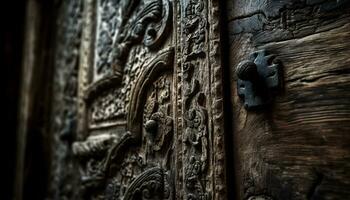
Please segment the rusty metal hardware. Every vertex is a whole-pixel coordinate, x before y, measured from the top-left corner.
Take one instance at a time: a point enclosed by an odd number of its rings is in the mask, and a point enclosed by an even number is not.
[[[248,59],[243,61],[239,63],[236,69],[237,81],[237,88],[238,94],[244,103],[244,107],[249,110],[259,109],[268,104],[272,101],[275,94],[281,86],[282,77],[281,68],[281,62],[277,59],[275,55],[269,54],[264,50],[253,52]]]

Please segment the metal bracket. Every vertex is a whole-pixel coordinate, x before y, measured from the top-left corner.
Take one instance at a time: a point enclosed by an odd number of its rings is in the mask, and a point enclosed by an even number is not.
[[[244,103],[245,108],[249,110],[261,108],[261,107],[270,103],[274,95],[278,90],[281,86],[282,78],[281,66],[281,62],[275,58],[276,56],[272,54],[270,56],[265,50],[261,50],[255,52],[251,54],[248,60],[245,60],[239,63],[236,69],[237,81],[237,89],[239,97],[241,97]]]

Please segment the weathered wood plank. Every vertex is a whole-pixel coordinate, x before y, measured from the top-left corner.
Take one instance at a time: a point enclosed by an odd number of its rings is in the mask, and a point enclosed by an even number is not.
[[[326,18],[312,15],[305,18],[304,22],[296,25],[293,32],[298,34],[283,35],[285,31],[291,32],[286,28],[266,30],[266,24],[273,21],[271,17],[266,19],[265,25],[256,26],[254,30],[248,31],[241,26],[243,22],[235,22],[229,25],[231,29],[241,30],[231,34],[230,58],[231,74],[231,94],[234,107],[234,144],[238,155],[235,159],[237,171],[237,184],[240,198],[246,199],[256,196],[270,197],[274,199],[343,199],[350,196],[350,67],[350,28],[349,19],[345,11],[349,7],[343,7],[340,12],[322,13],[332,17]],[[258,112],[251,111],[247,112],[242,106],[236,91],[236,79],[234,75],[235,67],[252,52],[258,49],[265,49],[272,53],[276,54],[283,63],[284,69],[284,90],[275,100],[271,107]],[[306,27],[301,24],[311,27],[326,23],[328,28],[319,31],[322,27],[305,32],[299,31]],[[231,11],[242,14],[244,21],[246,13],[242,10],[247,4],[242,4]],[[239,14],[235,14],[232,18],[240,18]],[[315,19],[308,22],[308,19],[314,17]],[[337,15],[340,21],[335,21]],[[305,11],[304,16],[309,15]]]

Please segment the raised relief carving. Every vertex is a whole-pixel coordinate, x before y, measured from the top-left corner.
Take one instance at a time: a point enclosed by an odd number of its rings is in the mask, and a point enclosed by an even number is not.
[[[178,151],[181,159],[179,162],[184,171],[182,173],[184,185],[178,184],[180,189],[184,191],[176,197],[183,199],[226,199],[225,167],[224,160],[223,114],[222,71],[220,54],[219,5],[219,1],[188,0],[190,1],[181,1],[181,13],[180,17],[181,21],[181,44],[177,46],[181,48],[182,56],[178,61],[181,65],[182,77],[178,78],[179,82],[182,83],[182,91],[181,91],[183,102],[181,106],[183,127],[179,127],[182,131],[182,151]]]
[[[198,0],[180,1],[177,13],[179,22],[178,33],[168,31],[172,24],[172,0],[131,0],[127,1],[97,0],[97,23],[95,47],[95,61],[89,72],[87,90],[83,90],[86,110],[86,139],[73,144],[73,153],[79,158],[81,165],[81,185],[86,199],[193,199],[206,200],[214,198],[216,188],[225,187],[218,181],[222,172],[222,165],[212,166],[218,160],[214,154],[214,144],[223,145],[215,137],[214,131],[221,127],[213,119],[212,113],[219,113],[221,108],[212,102],[211,98],[221,98],[216,91],[221,80],[218,75],[218,65],[210,64],[208,59],[220,59],[213,49],[208,49],[211,45],[211,22],[208,17],[211,9],[208,1]],[[181,68],[174,68],[175,50],[172,46],[174,42],[178,42],[177,57],[176,61]],[[173,72],[177,73],[175,78]]]
[[[185,7],[185,11],[183,20],[183,32],[185,36],[185,41],[186,45],[184,47],[184,54],[186,55],[186,59],[192,59],[198,56],[205,56],[205,47],[206,29],[205,31],[207,21],[204,13],[204,9],[205,3],[201,0],[190,0]]]
[[[122,169],[127,170],[126,163],[132,162],[129,157],[125,162],[125,153],[135,142],[133,139],[131,134],[126,132],[121,139],[117,140],[116,136],[112,134],[102,134],[88,137],[85,141],[79,142],[74,142],[72,147],[73,151],[77,158],[79,158],[82,166],[81,175],[81,189],[82,193],[88,196],[94,196],[95,193],[103,196],[105,196],[102,191],[103,188],[109,189],[111,183],[107,184],[109,178],[115,169]],[[118,185],[121,187],[120,183],[118,182],[113,185]],[[133,159],[139,162],[143,159]],[[120,172],[127,176],[124,170]]]
[[[125,102],[122,95],[121,89],[117,88],[113,88],[104,92],[93,101],[90,107],[90,118],[89,120],[91,127],[97,126],[102,123],[104,122],[106,123],[118,120],[118,119],[122,119],[125,117],[126,113],[125,106],[126,108]]]
[[[171,72],[173,64],[174,51],[171,47],[159,52],[151,61],[146,61],[141,65],[141,69],[131,88],[129,100],[130,102],[127,115],[126,131],[122,133],[117,133],[103,127],[95,127],[91,129],[100,134],[91,134],[85,141],[77,142],[73,143],[73,151],[77,157],[81,160],[82,166],[82,188],[84,192],[89,198],[96,199],[138,199],[142,197],[144,199],[172,199],[172,184],[170,180],[169,157],[173,134],[172,104],[172,76]],[[114,94],[109,94],[111,100]]]
[[[75,183],[75,189],[80,185],[81,192],[77,190],[82,199],[136,200],[143,199],[196,199],[200,200],[223,199],[225,195],[214,193],[225,187],[222,181],[224,176],[222,127],[223,115],[219,104],[222,99],[219,89],[221,88],[219,44],[212,42],[217,42],[220,33],[215,28],[217,21],[213,20],[213,12],[218,6],[212,6],[214,1],[194,0],[183,1],[163,0],[97,0],[87,1],[92,11],[89,17],[91,28],[91,43],[82,46],[81,51],[88,51],[90,56],[83,73],[74,68],[70,73],[72,77],[64,90],[68,97],[76,97],[77,74],[79,74],[79,89],[79,104],[73,99],[66,98],[68,103],[78,105],[81,114],[76,122],[76,109],[72,106],[67,106],[61,126],[60,133],[80,164],[75,172],[80,171],[80,180]],[[72,137],[77,121],[80,135],[72,145],[68,142]],[[78,56],[74,54],[74,59],[68,62],[79,62]],[[176,30],[170,32],[172,24],[176,25]],[[177,16],[172,17],[174,4]],[[65,163],[65,156],[57,160]],[[178,20],[175,24],[172,19]],[[77,43],[74,49],[79,48]]]
[[[185,168],[184,176],[185,192],[184,190],[185,199],[197,199],[204,200],[210,197],[205,185],[205,178],[208,162],[208,154],[207,115],[207,111],[205,107],[206,98],[203,92],[201,91],[203,86],[200,82],[201,78],[199,69],[203,70],[203,59],[206,55],[205,47],[206,41],[206,10],[205,8],[206,4],[200,0],[190,0],[187,4],[185,3],[183,22],[184,47],[183,52],[184,55],[182,69],[183,75],[184,101],[183,116],[185,121],[184,124],[184,135],[183,139],[185,152],[184,162]]]
[[[96,73],[97,77],[100,77],[106,74],[113,76],[120,77],[123,73],[124,66],[130,53],[131,47],[137,44],[143,44],[151,49],[155,48],[161,44],[165,36],[171,25],[170,21],[172,16],[172,10],[169,0],[147,0],[143,1],[137,0],[132,0],[120,2],[117,3],[112,1],[101,0],[100,5],[101,13],[99,23],[99,32],[97,38],[97,54]]]
[[[153,60],[152,59],[149,63],[145,63],[150,67],[144,69],[138,78],[136,83],[131,94],[130,100],[129,111],[127,119],[128,123],[128,129],[132,132],[136,134],[141,132],[142,124],[142,116],[143,108],[145,104],[147,92],[147,87],[151,85],[153,80],[155,80],[161,73],[168,72],[172,70],[174,54],[173,47],[165,50],[158,53]],[[163,94],[163,100],[167,96]]]
[[[105,0],[99,0],[98,3],[96,39],[95,62],[91,77],[91,83],[85,92],[85,99],[88,109],[88,124],[90,128],[95,129],[114,126],[118,124],[126,124],[131,94],[131,89],[136,83],[136,81],[143,69],[144,62],[154,55],[156,49],[160,48],[166,40],[171,27],[172,11],[171,1],[167,0],[146,0],[142,1],[138,0],[119,1]]]
[[[108,134],[100,134],[102,135],[92,136],[88,137],[85,141],[81,142],[75,142],[72,147],[73,152],[74,154],[82,157],[87,156],[91,156],[100,154],[107,150],[111,144],[115,142],[116,137],[114,135]]]
[[[154,1],[145,2],[143,9],[137,12],[135,19],[132,19],[130,23],[126,23],[122,30],[123,30],[117,39],[117,42],[114,49],[112,54],[113,58],[113,64],[114,73],[122,73],[124,64],[130,50],[130,47],[136,43],[142,41],[144,45],[151,48],[157,46],[164,34],[169,25],[169,19],[171,18],[171,14],[170,10],[171,8],[170,3],[166,0],[152,0]],[[128,13],[122,20],[122,22],[128,20]],[[134,1],[131,1],[130,4],[134,4]]]
[[[137,200],[141,199],[146,200],[153,200],[157,199],[162,200],[168,200],[172,199],[172,192],[168,182],[168,178],[167,175],[162,168],[155,167],[146,170],[135,179],[131,183],[129,187],[125,193],[124,200]]]
[[[154,90],[149,97],[145,106],[143,119],[144,123],[144,128],[146,132],[147,144],[147,151],[151,154],[162,149],[163,145],[169,143],[169,137],[172,137],[173,122],[170,111],[171,102],[170,91],[171,83],[169,79],[165,76],[161,77],[153,84]]]
[[[73,153],[80,159],[84,168],[81,178],[82,188],[83,190],[87,190],[96,188],[100,187],[104,184],[106,172],[105,163],[107,162],[108,156],[106,160],[105,156],[108,155],[108,150],[116,144],[116,136],[111,134],[102,134],[94,136],[89,136],[85,141],[79,142],[74,142],[72,146]]]
[[[190,108],[185,114],[185,132],[184,141],[186,145],[187,155],[185,166],[185,176],[184,178],[187,198],[202,199],[207,199],[209,194],[205,191],[205,187],[202,181],[204,175],[207,168],[208,156],[207,126],[207,112],[205,108],[200,105],[200,101],[202,101],[204,97],[200,93],[196,99],[195,105]]]

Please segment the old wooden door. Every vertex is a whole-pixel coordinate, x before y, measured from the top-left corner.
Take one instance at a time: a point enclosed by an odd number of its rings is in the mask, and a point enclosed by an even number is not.
[[[55,77],[53,112],[55,138],[51,189],[52,197],[56,199],[172,199],[226,199],[225,171],[222,82],[220,50],[219,6],[217,1],[192,0],[188,1],[158,0],[97,0],[61,2],[58,23]]]
[[[27,13],[27,27],[24,61],[23,100],[19,137],[19,171],[16,182],[17,199],[90,199],[128,200],[151,199],[179,199],[198,200],[241,199],[250,200],[349,199],[350,193],[350,2],[345,0],[265,0],[261,1],[229,0],[64,0],[50,1],[28,0]]]
[[[237,196],[242,199],[350,199],[350,193],[350,55],[350,5],[349,1],[289,1],[253,1],[236,0],[227,2],[227,21],[229,36],[229,65],[230,71],[232,112],[234,123],[232,129],[233,147],[236,157],[234,162]]]

